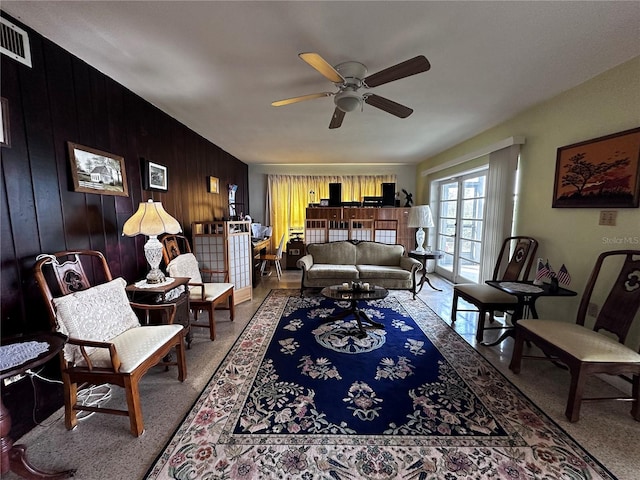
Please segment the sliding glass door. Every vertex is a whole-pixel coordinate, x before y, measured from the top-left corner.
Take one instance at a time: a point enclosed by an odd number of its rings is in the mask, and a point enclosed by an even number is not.
[[[484,224],[487,169],[454,178],[441,181],[437,183],[438,192],[437,207],[436,241],[437,249],[444,252],[444,257],[437,262],[436,272],[454,283],[470,282],[475,284],[479,281],[482,250],[482,239]]]

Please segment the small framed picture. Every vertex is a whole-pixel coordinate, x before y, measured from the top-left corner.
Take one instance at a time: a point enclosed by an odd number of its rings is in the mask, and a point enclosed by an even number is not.
[[[8,100],[5,98],[0,98],[0,145],[8,147],[11,145],[10,139],[9,120]]]
[[[209,176],[208,179],[208,189],[209,193],[219,194],[219,178],[213,176]]]
[[[71,142],[67,142],[70,160],[70,164],[74,191],[78,192],[122,196],[128,196],[128,187],[124,161],[123,157]]]
[[[146,190],[157,191],[168,192],[168,171],[167,167],[141,158],[142,164],[142,170],[143,188]]]
[[[321,206],[329,206],[329,199],[322,199],[321,198],[319,206],[320,205]]]

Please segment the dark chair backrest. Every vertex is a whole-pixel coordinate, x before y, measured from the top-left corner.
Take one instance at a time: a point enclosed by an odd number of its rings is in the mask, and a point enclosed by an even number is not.
[[[191,248],[188,240],[184,235],[166,234],[160,240],[163,245],[163,258],[166,266],[172,260],[183,253],[192,253]]]
[[[534,238],[525,236],[513,236],[505,239],[499,254],[493,274],[492,280],[511,281],[526,280],[528,277],[533,264],[538,245],[538,243]],[[510,252],[511,255],[502,274],[500,272],[502,266]]]
[[[593,329],[597,331],[603,329],[615,334],[621,343],[624,343],[632,323],[640,308],[640,250],[616,250],[601,253],[598,258],[588,281],[578,310],[577,319],[578,324],[584,325],[587,311],[597,281],[600,274],[601,268],[606,259],[612,260],[616,256],[623,262],[619,273],[598,313]]]
[[[95,285],[109,281],[113,279],[105,257],[101,252],[89,250],[73,250],[41,255],[38,258],[34,267],[34,275],[39,288],[42,294],[47,301],[47,307],[50,319],[51,325],[55,327],[56,321],[56,315],[52,300],[57,297],[67,295],[71,293],[87,289]],[[89,268],[92,276],[86,275]]]

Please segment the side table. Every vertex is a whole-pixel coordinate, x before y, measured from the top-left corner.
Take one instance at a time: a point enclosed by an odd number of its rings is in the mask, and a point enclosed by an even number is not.
[[[126,286],[126,288],[130,301],[139,303],[156,305],[169,304],[176,304],[176,309],[175,322],[179,323],[184,326],[186,333],[185,339],[187,344],[187,348],[190,348],[192,340],[191,328],[190,328],[188,283],[191,278],[185,277],[174,277],[171,283],[156,285],[145,284],[141,286],[140,282]],[[146,323],[151,322],[147,315],[145,319]],[[163,315],[162,322],[166,322]]]
[[[52,473],[42,471],[32,466],[26,459],[26,447],[22,445],[13,445],[12,439],[8,435],[11,428],[11,414],[0,399],[0,441],[1,451],[0,472],[2,476],[10,470],[22,477],[31,480],[52,480],[65,479],[71,477],[75,474],[75,470],[70,470]],[[25,372],[43,364],[55,357],[63,349],[67,337],[59,333],[43,333],[41,334],[3,339],[3,346],[7,346],[30,342],[47,343],[47,350],[14,366],[9,367],[4,370],[0,371],[0,380]]]
[[[530,314],[532,318],[537,319],[538,315],[535,305],[538,298],[543,297],[569,297],[576,296],[577,292],[560,287],[553,287],[548,283],[543,283],[540,285],[534,285],[532,281],[514,281],[510,282],[489,280],[485,282],[493,287],[517,297],[518,303],[512,317],[513,327],[507,329],[496,341],[489,343],[480,343],[484,346],[494,346],[499,344],[508,337],[514,337],[515,326],[518,320],[522,318],[527,318]]]
[[[408,257],[418,260],[422,263],[423,267],[422,272],[422,276],[417,288],[416,293],[419,293],[422,289],[425,282],[434,290],[439,291],[443,291],[433,286],[429,279],[427,275],[427,260],[435,260],[439,259],[443,257],[442,251],[420,252],[413,250],[408,253]]]

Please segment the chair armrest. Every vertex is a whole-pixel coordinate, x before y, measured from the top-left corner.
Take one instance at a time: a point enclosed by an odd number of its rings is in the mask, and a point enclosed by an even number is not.
[[[85,347],[100,348],[105,348],[109,350],[112,367],[115,372],[118,372],[121,364],[114,344],[109,342],[105,342],[80,339],[69,337],[67,343],[78,346],[84,359],[87,364],[86,368],[90,371],[94,370],[90,357],[86,352]]]
[[[204,269],[200,269],[201,275],[204,274],[209,275],[209,280],[211,280],[211,275],[216,274],[224,274],[223,282],[225,283],[229,282],[229,271],[227,270],[218,270]],[[216,282],[212,282],[210,283],[214,283]]]
[[[296,265],[301,269],[306,270],[308,271],[313,265],[313,256],[308,254],[298,259]]]
[[[201,292],[200,295],[201,299],[204,300],[205,300],[205,287],[204,283],[188,283],[189,287],[194,287],[199,288]]]
[[[423,266],[421,262],[415,259],[408,257],[400,257],[400,267],[406,270],[411,271],[414,273],[421,270]]]
[[[166,310],[168,314],[168,324],[173,324],[177,308],[175,303],[161,304],[143,304],[132,302],[129,303],[133,309],[142,310],[146,311],[145,315],[146,323],[149,324],[149,317],[148,312],[154,310]]]

